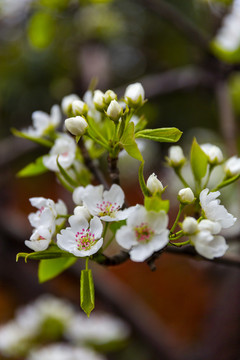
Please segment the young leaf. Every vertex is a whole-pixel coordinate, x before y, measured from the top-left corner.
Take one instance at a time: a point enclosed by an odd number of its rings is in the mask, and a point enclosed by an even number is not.
[[[144,138],[160,142],[168,142],[172,143],[173,142],[177,142],[180,138],[182,134],[182,133],[179,129],[172,127],[174,128],[166,128],[148,129],[142,130],[136,133],[135,136],[137,138]]]
[[[149,196],[150,194],[150,193],[146,185],[143,173],[144,162],[142,162],[139,168],[139,174],[138,172],[139,178],[139,182],[142,192],[144,196]]]
[[[32,136],[17,130],[18,129],[12,128],[11,131],[13,134],[13,135],[30,140],[40,145],[42,145],[49,148],[53,146],[53,143],[51,141],[45,140],[47,139]]]
[[[95,302],[94,285],[93,280],[92,273],[90,269],[83,269],[85,270],[81,270],[80,289],[80,303],[82,310],[86,313],[88,317],[95,306]]]
[[[162,210],[164,210],[167,214],[169,210],[169,200],[164,200],[160,198],[160,197],[156,195],[157,196],[150,196],[152,197],[145,196],[144,201],[145,208],[149,211],[153,211],[158,212]]]
[[[193,174],[196,180],[196,181],[200,182],[201,179],[206,175],[208,163],[208,158],[204,151],[201,148],[197,142],[195,138],[194,138],[191,149],[191,166]]]
[[[39,264],[38,273],[39,282],[42,283],[49,280],[54,278],[55,277],[74,264],[77,260],[77,258],[73,257],[61,257],[61,258],[41,260]]]
[[[124,132],[120,140],[120,143],[124,148],[129,155],[136,159],[140,161],[143,161],[143,159],[140,151],[135,140],[134,131],[134,124],[131,122],[130,122]]]
[[[17,173],[17,176],[20,177],[34,176],[42,174],[48,171],[48,169],[44,166],[43,161],[43,156],[36,158],[35,162],[30,163]]]

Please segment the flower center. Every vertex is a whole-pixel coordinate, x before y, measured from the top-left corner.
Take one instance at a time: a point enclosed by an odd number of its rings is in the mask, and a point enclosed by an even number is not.
[[[97,203],[96,205],[99,211],[99,216],[104,216],[108,215],[109,216],[114,217],[115,213],[120,209],[120,206],[115,203],[117,202],[113,203],[109,201],[103,201],[101,204]]]
[[[90,229],[84,230],[86,229],[82,229],[81,231],[76,233],[75,236],[75,242],[76,240],[78,250],[90,250],[92,246],[96,243],[97,239],[95,239],[95,235],[94,234],[90,232]]]
[[[136,238],[138,242],[142,243],[146,242],[145,243],[149,242],[152,238],[154,234],[154,231],[149,227],[147,223],[141,223],[140,225],[135,227],[134,229]]]

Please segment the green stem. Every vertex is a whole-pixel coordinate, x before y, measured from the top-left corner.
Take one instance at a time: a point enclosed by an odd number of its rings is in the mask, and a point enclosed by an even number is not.
[[[102,235],[103,239],[105,238],[109,224],[110,223],[106,222],[105,225]]]
[[[169,244],[175,246],[179,247],[189,244],[190,242],[188,239],[187,241],[178,243],[174,243],[172,242]]]
[[[176,174],[179,178],[182,183],[186,188],[191,186],[189,186],[189,185],[183,177],[181,173],[181,169],[174,168],[174,170]]]
[[[110,245],[113,240],[115,236],[114,233],[111,238],[110,238],[106,244],[102,249],[103,252],[109,245]]]
[[[86,257],[85,268],[87,271],[88,269],[89,257]]]
[[[204,184],[203,189],[205,189],[206,188],[210,178],[212,172],[214,168],[214,165],[210,164],[209,168],[208,175]]]
[[[170,233],[171,235],[174,231],[177,225],[182,212],[185,206],[185,204],[181,204],[180,202],[179,210],[177,216],[173,225],[170,231]]]

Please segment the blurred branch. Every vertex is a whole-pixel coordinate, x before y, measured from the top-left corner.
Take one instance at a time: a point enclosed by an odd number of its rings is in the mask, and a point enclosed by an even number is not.
[[[117,168],[118,157],[114,158],[113,158],[109,156],[108,157],[107,159],[108,161],[109,174],[113,184],[120,184],[119,171],[118,166]]]

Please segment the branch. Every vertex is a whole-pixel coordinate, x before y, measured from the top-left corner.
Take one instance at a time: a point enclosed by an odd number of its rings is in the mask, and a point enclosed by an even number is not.
[[[118,157],[114,158],[108,156],[108,162],[109,174],[113,184],[120,184],[119,171],[118,166],[117,168]]]

